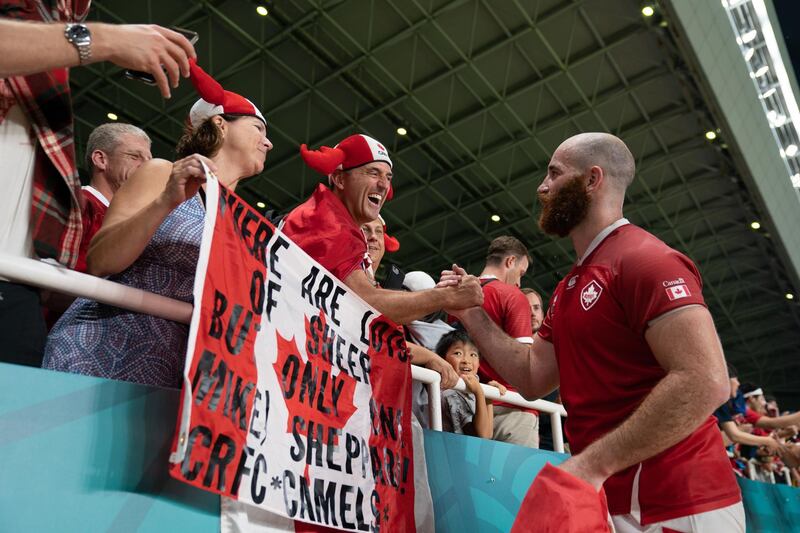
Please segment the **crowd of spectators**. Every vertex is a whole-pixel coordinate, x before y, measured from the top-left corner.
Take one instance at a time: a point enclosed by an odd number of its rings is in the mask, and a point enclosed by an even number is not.
[[[729,363],[728,370],[730,381],[730,399],[714,413],[723,436],[723,439],[735,473],[740,476],[767,481],[778,482],[800,487],[800,413],[781,412],[774,397],[767,396],[761,388],[751,383],[740,384],[737,370]]]

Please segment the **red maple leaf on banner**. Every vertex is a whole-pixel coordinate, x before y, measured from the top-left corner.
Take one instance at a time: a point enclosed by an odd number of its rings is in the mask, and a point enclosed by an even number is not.
[[[308,434],[309,425],[312,421],[314,425],[313,436],[317,435],[317,427],[323,426],[322,440],[327,444],[330,428],[342,430],[356,410],[354,399],[356,380],[345,372],[338,370],[334,374],[332,364],[319,355],[311,354],[306,361],[301,355],[294,337],[290,340],[285,339],[276,331],[278,356],[273,366],[277,376],[288,412],[286,433],[292,433],[295,417],[301,417],[303,425],[299,429],[300,434]],[[306,338],[310,338],[308,317],[306,320]],[[323,331],[325,324],[324,314],[320,313]],[[325,343],[324,339],[320,338],[319,343]],[[337,439],[333,433],[335,445]]]

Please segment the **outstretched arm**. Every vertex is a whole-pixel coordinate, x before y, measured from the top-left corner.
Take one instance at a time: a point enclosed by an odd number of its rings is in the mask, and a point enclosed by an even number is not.
[[[655,357],[666,373],[665,377],[656,385],[630,417],[619,426],[561,465],[567,471],[589,482],[598,489],[611,475],[657,454],[687,437],[729,396],[729,384],[722,349],[709,311],[703,306],[688,306],[654,321],[644,335]]]
[[[482,304],[483,294],[478,280],[473,276],[466,277],[456,286],[412,292],[407,292],[375,288],[362,270],[355,270],[344,281],[346,285],[354,291],[364,300],[387,317],[399,324],[406,324],[443,308],[452,308],[459,309]]]
[[[752,446],[764,446],[768,448],[771,453],[777,453],[783,450],[783,446],[771,437],[765,436],[759,436],[741,431],[733,421],[722,422],[721,429],[732,442]]]
[[[155,25],[118,25],[98,23],[86,23],[92,35],[91,56],[89,63],[110,61],[121,67],[152,73],[164,97],[170,97],[170,86],[177,87],[180,76],[189,77],[189,58],[196,57],[194,48],[185,37],[174,31]],[[46,71],[57,68],[78,66],[79,58],[76,48],[65,39],[65,23],[43,23],[0,19],[0,78]]]
[[[755,424],[756,427],[768,429],[773,429],[784,428],[793,425],[800,425],[800,411],[793,414],[775,417],[762,416]]]

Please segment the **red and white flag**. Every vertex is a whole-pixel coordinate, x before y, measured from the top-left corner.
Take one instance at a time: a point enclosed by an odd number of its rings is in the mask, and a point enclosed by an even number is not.
[[[414,532],[414,472],[412,439],[409,352],[398,326],[369,306],[242,200],[211,177],[207,183],[207,212],[194,289],[195,307],[191,322],[178,424],[170,458],[170,475],[190,484],[252,506],[254,513],[263,513],[281,529]]]
[[[689,297],[691,294],[687,285],[685,284],[677,284],[679,285],[674,285],[665,289],[668,297],[670,301]]]

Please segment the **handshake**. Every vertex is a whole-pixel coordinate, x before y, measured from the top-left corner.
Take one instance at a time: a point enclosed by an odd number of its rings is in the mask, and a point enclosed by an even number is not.
[[[470,275],[462,268],[454,264],[451,270],[446,270],[442,271],[439,281],[435,288],[442,291],[442,307],[447,313],[460,319],[460,313],[466,310],[483,304],[483,293],[480,281],[476,276]]]

